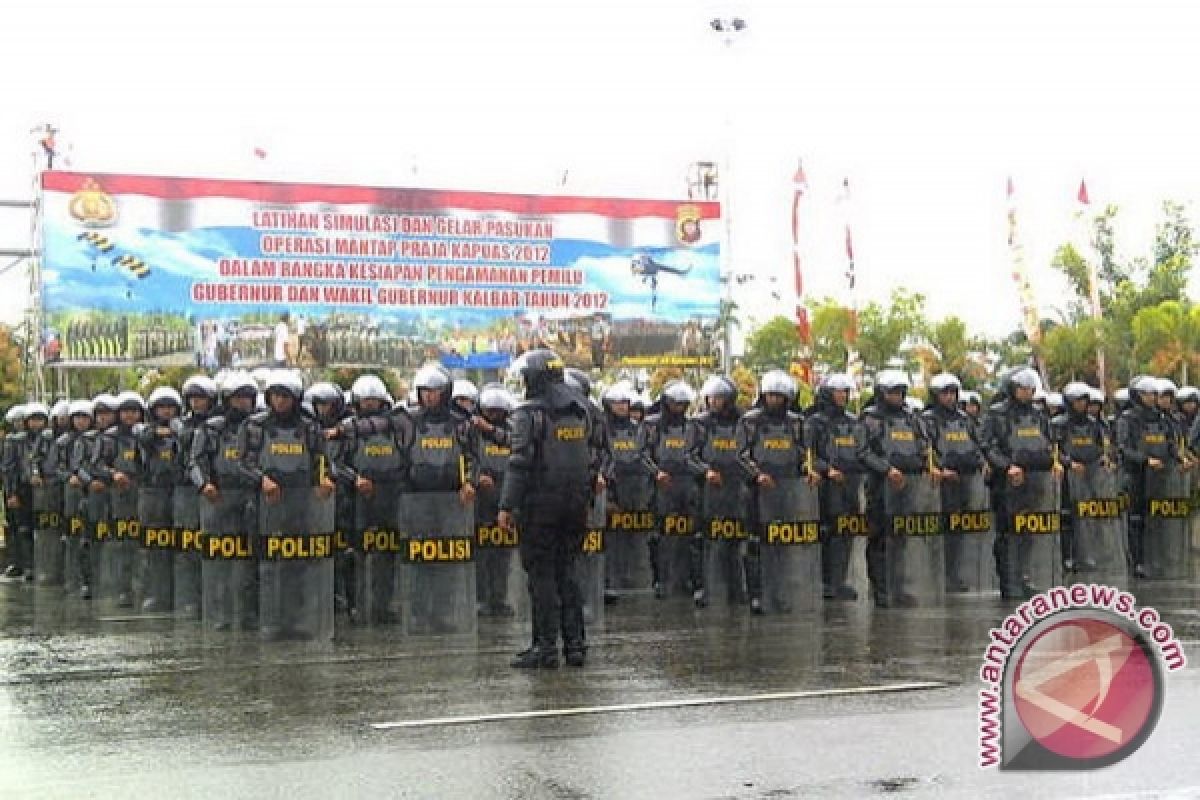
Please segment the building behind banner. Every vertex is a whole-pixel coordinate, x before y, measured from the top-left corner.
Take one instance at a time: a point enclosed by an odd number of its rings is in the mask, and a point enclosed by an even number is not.
[[[497,369],[528,348],[550,346],[576,366],[712,366],[719,360],[720,212],[718,203],[502,194],[56,172],[43,174],[43,303],[45,360],[67,366],[127,364],[218,368],[268,365],[412,367],[435,357],[454,367]]]

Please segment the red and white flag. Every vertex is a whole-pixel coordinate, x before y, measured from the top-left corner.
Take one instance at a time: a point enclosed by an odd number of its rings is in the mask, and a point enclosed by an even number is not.
[[[794,286],[795,290],[795,323],[802,340],[808,341],[811,334],[807,312],[803,304],[804,294],[803,267],[800,245],[801,221],[800,217],[802,200],[808,191],[807,177],[801,160],[798,165],[793,177],[792,229]]]

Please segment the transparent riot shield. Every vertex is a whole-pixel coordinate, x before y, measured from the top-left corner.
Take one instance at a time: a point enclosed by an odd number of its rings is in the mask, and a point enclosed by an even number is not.
[[[1143,540],[1144,564],[1149,579],[1186,580],[1190,574],[1190,538],[1188,521],[1191,513],[1190,504],[1189,477],[1175,463],[1167,462],[1161,470],[1145,469],[1146,508]]]
[[[889,483],[884,483],[884,505],[888,527],[885,543],[884,581],[889,605],[904,607],[941,605],[944,601],[945,576],[943,522],[941,511],[941,492],[929,475],[908,474],[902,488],[896,489]]]
[[[396,484],[378,483],[370,495],[356,494],[355,499],[356,518],[354,539],[356,595],[353,606],[353,618],[358,624],[373,625],[390,625],[399,623],[398,570],[398,559],[404,544],[400,529],[400,488]]]
[[[313,488],[283,488],[278,502],[270,503],[260,496],[258,549],[259,565],[259,607],[260,629],[264,638],[270,640],[326,641],[333,637],[333,601],[334,497],[321,498]]]
[[[402,561],[402,606],[406,632],[413,634],[474,634],[477,628],[473,523],[473,506],[464,506],[457,492],[415,492],[404,495],[401,502],[402,527],[406,537]]]
[[[249,630],[257,627],[256,561],[251,533],[257,526],[256,493],[248,489],[222,489],[216,502],[201,500],[200,509],[203,547],[201,567],[203,624],[206,631]]]
[[[652,507],[653,493],[651,483],[643,475],[618,475],[615,482],[615,503],[610,503],[608,509],[608,535],[606,541],[606,584],[608,589],[615,591],[649,588],[652,582],[649,557],[648,540],[657,525]]]
[[[138,515],[138,486],[131,482],[128,489],[122,490],[113,485],[108,488],[109,514],[103,531],[97,529],[97,539],[101,542],[100,551],[100,588],[102,604],[113,605],[122,609],[133,607],[135,566],[141,547],[140,538],[141,525]]]
[[[1014,487],[1010,484],[1006,489],[1009,520],[1009,534],[1004,537],[1006,578],[1005,582],[1011,590],[1017,590],[1028,596],[1063,583],[1061,548],[1060,484],[1052,473],[1027,471],[1022,486]]]
[[[84,584],[84,569],[83,558],[84,554],[86,522],[85,493],[82,487],[71,486],[69,482],[64,488],[63,515],[64,545],[64,589],[68,592],[77,592]]]
[[[960,475],[958,480],[946,480],[941,483],[942,511],[944,515],[944,556],[946,591],[952,593],[975,592],[995,590],[994,546],[995,534],[995,521],[989,489],[982,473]]]
[[[479,616],[484,618],[507,619],[517,618],[525,620],[529,618],[529,602],[524,573],[520,566],[518,552],[520,535],[519,531],[504,531],[498,524],[498,496],[496,490],[489,491],[481,490],[477,496],[475,523],[476,566],[476,602]]]
[[[819,537],[819,499],[816,488],[799,478],[791,479],[777,479],[775,487],[770,489],[759,487],[756,506],[758,521],[758,567],[748,566],[748,570],[757,571],[761,576],[761,598],[764,612],[781,613],[819,611],[822,604],[821,561]],[[748,576],[752,596],[756,594],[757,576]]]
[[[60,586],[63,582],[64,563],[63,542],[63,516],[62,512],[63,496],[61,484],[55,481],[33,487],[32,495],[34,519],[33,542],[34,572],[37,584],[41,586]]]
[[[718,485],[705,483],[702,492],[700,535],[703,540],[705,602],[722,606],[744,604],[746,600],[746,586],[744,568],[746,544],[750,536],[749,507],[750,495],[744,484],[731,476]]]
[[[606,494],[593,495],[589,508],[586,531],[583,543],[581,556],[577,561],[577,579],[582,594],[585,625],[589,628],[602,625],[604,620],[605,540],[605,530],[607,517],[606,508]],[[525,591],[525,605],[528,606],[528,592]]]
[[[1126,531],[1121,519],[1121,512],[1118,496],[1116,472],[1097,463],[1086,465],[1085,471],[1068,470],[1067,477],[1069,507],[1073,520],[1073,560],[1075,572],[1111,579],[1127,578],[1129,562]]]
[[[141,524],[140,528],[142,549],[139,558],[140,587],[143,600],[141,608],[145,612],[158,612],[171,610],[174,593],[173,583],[174,551],[177,545],[177,538],[173,523],[172,488],[141,487],[138,497],[138,517]]]
[[[201,532],[200,507],[203,500],[192,485],[182,485],[175,488],[172,498],[173,509],[172,513],[177,545],[173,561],[174,607],[181,616],[191,619],[199,619],[201,615],[201,605],[203,545]]]
[[[82,506],[85,524],[80,551],[80,572],[81,576],[80,597],[87,600],[93,596],[103,599],[105,585],[115,585],[115,581],[107,572],[107,558],[103,550],[112,543],[112,527],[109,492],[87,492],[82,499]]]
[[[655,503],[658,526],[649,539],[652,571],[662,596],[691,594],[694,583],[699,583],[700,577],[693,575],[693,556],[697,486],[693,478],[686,475],[672,475],[670,485],[658,489]]]
[[[1200,552],[1200,469],[1193,469],[1189,471],[1190,479],[1191,505],[1191,514],[1189,518],[1191,549],[1193,553]]]
[[[822,580],[824,593],[827,598],[851,601],[868,597],[865,567],[865,548],[869,527],[865,511],[864,474],[845,474],[842,481],[827,481],[820,486],[824,502],[822,550]]]

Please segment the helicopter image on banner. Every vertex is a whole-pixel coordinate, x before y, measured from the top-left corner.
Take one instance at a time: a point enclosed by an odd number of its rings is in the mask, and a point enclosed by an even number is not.
[[[657,303],[657,295],[659,276],[665,274],[684,276],[691,272],[693,266],[681,267],[669,266],[654,260],[652,256],[641,252],[633,257],[631,263],[631,271],[633,275],[641,277],[643,282],[651,287],[651,309],[655,310]]]

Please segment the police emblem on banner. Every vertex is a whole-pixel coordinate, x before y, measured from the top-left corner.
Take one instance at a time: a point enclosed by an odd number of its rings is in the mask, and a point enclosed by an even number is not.
[[[698,206],[689,204],[679,206],[677,211],[676,230],[677,237],[681,243],[691,245],[699,241],[702,235],[701,224],[701,212]]]
[[[80,189],[72,195],[68,205],[68,211],[75,220],[86,227],[92,228],[109,227],[116,223],[118,214],[115,199],[103,190],[94,179],[88,178]]]

